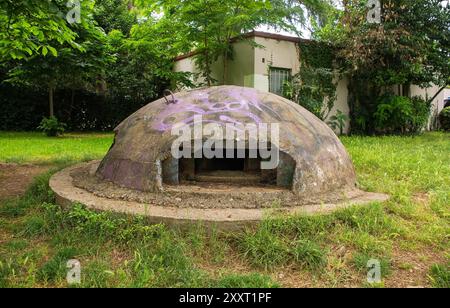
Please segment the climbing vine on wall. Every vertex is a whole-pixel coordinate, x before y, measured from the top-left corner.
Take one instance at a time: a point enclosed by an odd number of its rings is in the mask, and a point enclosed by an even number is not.
[[[336,92],[338,79],[334,67],[334,50],[329,44],[313,41],[303,42],[298,45],[300,64],[301,62],[300,72],[294,76],[291,81],[286,84],[284,90],[286,97],[294,101],[307,109],[321,119],[326,120],[335,103],[337,97]]]

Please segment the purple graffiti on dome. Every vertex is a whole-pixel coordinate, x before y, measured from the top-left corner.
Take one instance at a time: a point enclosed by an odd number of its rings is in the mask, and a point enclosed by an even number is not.
[[[203,123],[215,123],[223,125],[228,123],[238,125],[244,125],[248,123],[243,123],[231,116],[232,113],[239,113],[240,118],[247,118],[255,124],[259,124],[263,122],[259,116],[252,112],[252,108],[262,112],[264,111],[262,107],[261,103],[258,99],[257,91],[253,89],[228,89],[226,93],[227,101],[219,102],[215,101],[211,102],[207,93],[200,91],[193,93],[198,103],[191,103],[185,102],[178,98],[178,104],[171,104],[154,119],[153,125],[153,129],[163,132],[171,130],[174,125],[180,123],[187,125],[193,125],[195,116],[200,115],[208,119],[203,119]],[[207,117],[216,115],[219,120],[211,120]],[[276,112],[269,108],[272,112],[276,114]]]

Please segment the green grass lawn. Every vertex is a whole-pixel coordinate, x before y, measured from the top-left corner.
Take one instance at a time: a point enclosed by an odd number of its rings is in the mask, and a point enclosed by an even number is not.
[[[54,138],[49,138],[40,133],[18,133],[0,132],[0,162],[23,163],[37,163],[42,164],[49,163],[73,161],[81,161],[99,159],[105,154],[111,145],[113,140],[113,134],[67,134],[62,137]]]
[[[48,190],[48,179],[51,173],[39,177],[22,198],[5,202],[0,207],[0,286],[27,287],[66,287],[66,261],[73,258],[80,260],[82,265],[82,287],[362,287],[405,287],[409,286],[450,287],[450,252],[449,248],[450,222],[450,134],[429,133],[416,137],[344,137],[343,141],[352,157],[358,174],[358,182],[362,189],[391,194],[391,199],[387,202],[342,210],[333,214],[316,216],[274,217],[263,222],[259,228],[241,233],[206,232],[200,225],[185,231],[173,230],[163,225],[148,226],[142,218],[124,217],[108,213],[94,213],[77,204],[65,211],[54,205],[54,197]],[[0,162],[52,163],[57,164],[102,157],[111,144],[112,135],[69,135],[63,138],[50,139],[34,134],[0,133]],[[382,268],[383,282],[376,285],[369,285],[366,280],[367,262],[372,259],[378,259]]]

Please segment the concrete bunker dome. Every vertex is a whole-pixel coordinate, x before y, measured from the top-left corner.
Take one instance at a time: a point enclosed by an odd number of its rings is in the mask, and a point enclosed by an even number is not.
[[[115,129],[115,142],[101,163],[96,173],[99,178],[127,188],[147,192],[163,191],[165,186],[177,185],[183,182],[220,181],[226,178],[242,179],[242,184],[271,184],[291,190],[300,198],[310,199],[315,196],[334,194],[338,195],[355,189],[356,176],[352,162],[342,143],[328,126],[304,108],[290,101],[276,95],[259,91],[255,89],[232,86],[220,86],[176,93],[175,98],[176,102],[168,104],[164,98],[149,104],[130,116]],[[240,160],[174,159],[171,153],[172,143],[178,138],[170,133],[172,128],[176,123],[193,124],[195,115],[201,115],[204,123],[216,123],[224,127],[227,123],[251,124],[268,123],[279,123],[280,131],[279,141],[280,163],[277,169],[271,172],[259,169],[261,161],[248,159]]]

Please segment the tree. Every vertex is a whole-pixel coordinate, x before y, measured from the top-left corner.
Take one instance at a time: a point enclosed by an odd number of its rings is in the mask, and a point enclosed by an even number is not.
[[[444,86],[449,83],[450,69],[450,6],[442,3],[438,0],[382,0],[382,22],[378,24],[371,24],[367,22],[367,1],[345,0],[343,4],[344,10],[336,9],[332,14],[335,18],[330,20],[327,25],[315,33],[315,37],[332,44],[337,47],[341,68],[351,80],[349,88],[350,96],[349,102],[353,128],[359,129],[369,133],[373,131],[373,115],[376,109],[378,99],[382,93],[389,90],[394,86],[398,86],[400,94],[409,95],[409,85],[414,84],[424,87],[434,84]]]
[[[54,94],[57,88],[71,89],[73,91],[77,89],[95,89],[98,82],[102,80],[107,66],[109,62],[113,61],[107,42],[107,37],[101,28],[98,28],[93,20],[89,18],[92,7],[86,2],[82,9],[83,15],[80,24],[73,25],[72,28],[77,37],[75,41],[62,45],[58,53],[53,53],[49,54],[45,52],[41,55],[37,54],[17,63],[9,72],[9,82],[24,86],[28,86],[48,90],[49,108],[49,113],[50,117],[54,117]],[[77,48],[73,48],[73,44],[77,44]],[[53,40],[47,43],[54,44]]]
[[[63,0],[2,0],[0,3],[0,33],[0,63],[12,59],[25,59],[34,55],[39,54],[45,55],[49,52],[56,56],[58,48],[64,44],[68,44],[77,49],[75,42],[76,34],[72,29],[65,19],[68,9],[66,5],[67,1]]]
[[[109,33],[114,30],[118,30],[122,32],[125,36],[129,36],[131,29],[137,22],[137,18],[136,13],[134,13],[131,5],[132,1],[128,0],[103,0],[97,2],[94,12],[94,18],[97,22],[100,27],[107,33]]]
[[[163,93],[164,90],[178,84],[183,85],[191,85],[187,73],[173,72],[173,59],[177,56],[180,49],[172,41],[172,36],[177,35],[176,33],[172,32],[173,28],[166,27],[164,23],[160,23],[144,10],[138,6],[135,9],[141,21],[132,27],[128,36],[120,31],[116,30],[111,31],[108,36],[113,53],[117,56],[117,61],[108,69],[107,78],[109,89],[108,93],[115,97],[129,101],[147,103]],[[145,19],[141,16],[147,16]]]
[[[208,87],[217,81],[212,78],[212,64],[221,59],[223,66],[222,82],[226,82],[227,74],[227,62],[233,56],[233,52],[231,39],[237,37],[262,25],[266,25],[298,32],[298,26],[306,24],[305,13],[309,8],[313,12],[318,12],[320,5],[327,2],[323,0],[294,1],[290,0],[231,0],[227,1],[215,0],[197,0],[181,2],[177,0],[150,0],[152,10],[158,10],[163,15],[158,22],[170,31],[173,36],[173,45],[177,50],[187,52],[196,50],[196,63]]]
[[[22,26],[13,37],[0,32],[0,53],[5,56],[0,64],[1,95],[8,108],[3,109],[2,119],[10,119],[3,127],[24,128],[28,129],[37,127],[43,109],[42,98],[48,97],[48,108],[51,115],[57,113],[59,120],[70,122],[68,128],[85,129],[109,129],[120,122],[130,113],[160,96],[165,88],[171,88],[171,83],[190,83],[187,74],[173,73],[173,58],[180,52],[180,46],[173,43],[173,28],[166,28],[154,18],[153,10],[137,1],[117,0],[82,0],[80,23],[69,24],[65,19],[67,1],[51,0],[18,0],[0,3],[0,8],[6,12],[8,3],[14,4],[15,14],[4,14],[11,17],[11,27],[15,29]],[[36,45],[30,53],[26,51],[19,54],[20,50],[14,47],[17,41],[25,31],[31,32],[24,36]],[[38,111],[39,115],[28,116],[26,121],[15,121],[14,117],[19,117],[22,112]],[[71,40],[61,40],[56,34],[67,34],[63,31],[71,32]],[[53,25],[58,22],[54,35],[50,35],[48,21]],[[27,7],[35,2],[38,4],[33,8]],[[15,97],[13,93],[21,93],[20,97]],[[101,114],[88,114],[102,110]],[[0,16],[0,22],[4,21],[4,16]],[[32,25],[31,29],[22,25]],[[43,37],[38,33],[42,29]],[[48,18],[43,17],[48,13]]]
[[[141,40],[134,37],[126,39],[120,31],[114,30],[109,35],[109,39],[114,53],[117,57],[115,62],[109,69],[107,74],[108,94],[115,99],[137,102],[147,102],[153,99],[166,88],[170,82],[163,72],[168,72],[172,70],[172,64],[166,59],[159,56],[159,53],[154,50],[151,41]]]

